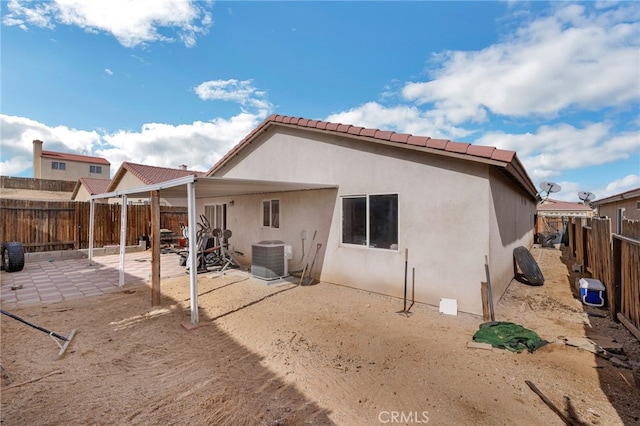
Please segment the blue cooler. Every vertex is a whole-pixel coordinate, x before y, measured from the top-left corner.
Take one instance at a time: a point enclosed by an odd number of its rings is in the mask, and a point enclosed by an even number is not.
[[[582,302],[586,305],[598,307],[604,306],[605,300],[605,288],[601,281],[596,279],[584,278],[579,279],[580,289],[580,294]]]

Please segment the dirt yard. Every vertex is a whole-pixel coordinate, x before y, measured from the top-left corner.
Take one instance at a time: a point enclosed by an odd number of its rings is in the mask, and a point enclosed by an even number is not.
[[[201,327],[188,331],[180,323],[190,321],[188,276],[162,282],[163,306],[151,309],[149,288],[140,286],[102,296],[69,302],[10,310],[30,321],[64,334],[77,327],[77,333],[62,358],[57,358],[57,345],[46,335],[2,315],[1,322],[2,352],[1,425],[168,424],[211,425],[256,425],[491,424],[563,425],[562,420],[524,382],[529,380],[576,425],[616,425],[640,423],[640,345],[627,330],[605,318],[589,316],[571,293],[577,275],[569,272],[566,250],[532,249],[547,279],[543,287],[529,287],[514,281],[496,307],[497,320],[521,323],[552,343],[533,353],[513,353],[498,349],[474,349],[466,347],[483,319],[470,315],[446,316],[433,306],[414,305],[410,318],[397,314],[403,301],[325,283],[301,287],[289,284],[266,286],[253,281],[244,273],[234,272],[221,277],[200,276],[199,297]],[[622,345],[633,369],[618,367],[588,351],[565,345],[564,338],[582,338],[588,333],[608,336]],[[592,313],[607,314],[603,309],[589,308]]]

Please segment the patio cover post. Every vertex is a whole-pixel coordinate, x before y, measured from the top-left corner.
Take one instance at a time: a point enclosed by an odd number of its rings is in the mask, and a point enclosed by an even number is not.
[[[127,213],[127,196],[123,194],[122,198],[121,221],[120,249],[119,280],[119,287],[122,287],[124,285],[125,265],[126,239]]]
[[[161,282],[160,275],[161,264],[160,247],[161,243],[160,236],[160,211],[159,190],[150,191],[151,204],[151,250],[152,254],[151,273],[151,302],[152,306],[157,306],[161,304]]]
[[[197,274],[198,262],[197,255],[196,226],[195,186],[193,182],[189,182],[187,185],[188,211],[189,254],[190,264],[190,293],[191,315],[191,323],[195,325],[199,323],[198,312],[198,305]]]
[[[90,201],[90,221],[89,238],[88,257],[90,267],[92,264],[94,240],[94,230],[95,208],[95,200],[92,198]]]

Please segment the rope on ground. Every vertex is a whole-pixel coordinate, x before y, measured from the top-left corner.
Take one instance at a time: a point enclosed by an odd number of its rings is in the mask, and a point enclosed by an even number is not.
[[[4,388],[5,391],[10,389],[15,388],[38,381],[53,375],[65,373],[64,372],[63,370],[57,370],[43,376],[26,381],[13,385]]]

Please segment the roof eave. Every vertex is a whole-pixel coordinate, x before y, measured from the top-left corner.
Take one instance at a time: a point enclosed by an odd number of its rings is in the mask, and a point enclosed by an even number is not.
[[[513,176],[514,180],[530,195],[533,200],[539,201],[540,199],[536,189],[516,155],[515,154],[511,162],[498,160],[491,158],[483,157],[437,149],[424,146],[405,144],[401,144],[397,142],[372,137],[342,133],[338,133],[338,135],[383,145],[423,152],[450,158],[454,158],[482,163],[504,169],[509,175]],[[277,126],[294,129],[302,129],[296,124],[290,124],[265,120],[262,124],[246,137],[241,143],[236,146],[207,172],[205,176],[210,176],[219,171],[241,152],[244,148],[266,132],[273,126]],[[336,135],[335,131],[322,129],[313,127],[303,127],[304,130],[332,136]]]

